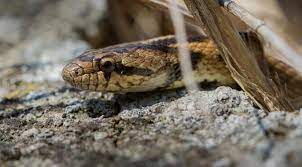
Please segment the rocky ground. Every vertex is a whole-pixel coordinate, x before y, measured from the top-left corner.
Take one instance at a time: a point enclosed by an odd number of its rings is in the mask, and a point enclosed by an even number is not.
[[[101,93],[82,91],[71,88],[62,81],[60,72],[64,64],[70,59],[84,50],[91,47],[91,43],[83,38],[82,33],[93,35],[97,33],[100,21],[106,16],[106,6],[104,0],[60,0],[53,1],[15,0],[9,1],[1,0],[0,13],[0,166],[143,166],[213,166],[217,167],[236,166],[302,166],[302,114],[298,111],[293,113],[277,112],[267,114],[256,108],[243,92],[227,87],[220,87],[188,94],[183,90],[177,90],[162,92],[141,93],[115,96]]]

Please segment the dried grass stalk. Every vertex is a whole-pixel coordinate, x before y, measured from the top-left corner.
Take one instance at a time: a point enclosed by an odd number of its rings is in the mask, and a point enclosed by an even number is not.
[[[229,0],[220,0],[222,5],[231,13],[238,17],[243,21],[256,32],[260,35],[262,36],[266,43],[279,53],[285,58],[287,62],[301,74],[302,74],[302,56],[300,55],[292,48],[281,38],[266,25],[265,23],[249,13],[249,12],[237,4],[233,1]]]
[[[157,10],[168,11],[170,6],[170,1],[172,0],[138,0]],[[193,17],[188,10],[179,4],[178,3],[176,4],[178,12],[182,14],[187,22],[189,22],[193,24],[196,24],[194,19]]]
[[[246,10],[231,0],[218,0],[225,8],[227,10],[234,15],[238,17],[250,27],[253,31],[258,32],[267,44],[267,46],[271,47],[272,49],[277,51],[291,67],[302,75],[302,66],[301,64],[302,60],[302,56],[300,55],[292,48],[281,38],[274,32],[262,21],[252,15]],[[144,2],[150,6],[162,10],[167,10],[169,5],[169,0],[139,0]],[[187,9],[180,5],[178,5],[179,12],[183,14],[186,21],[192,24],[196,24],[193,19],[193,17],[187,10]],[[200,28],[204,28],[203,24]]]
[[[247,47],[239,35],[237,31],[217,2],[213,0],[185,0],[186,5],[193,15],[196,20],[201,26],[205,26],[210,37],[212,37],[223,54],[224,59],[228,66],[231,72],[233,77],[237,82],[261,108],[267,111],[293,111],[293,108],[288,99],[283,92],[282,88],[277,86],[272,80],[267,78],[261,71],[253,54]]]
[[[234,61],[226,56],[226,61],[228,64],[232,64],[235,66],[230,66],[230,70],[231,70],[234,77],[237,81],[247,92],[251,92],[250,95],[259,106],[265,110],[270,111],[283,110],[290,111],[294,110],[288,99],[281,86],[277,86],[271,79],[266,79],[264,75],[257,76],[257,78],[261,78],[260,81],[264,81],[264,89],[268,87],[268,93],[267,90],[263,90],[263,85],[258,86],[256,81],[250,82],[251,79],[245,77],[249,76],[253,78],[256,75],[245,75],[243,70],[238,62],[242,62],[239,60]],[[139,0],[157,10],[161,10],[166,11],[169,7],[169,0]],[[204,31],[204,25],[203,20],[199,19],[198,23],[194,21],[193,17],[184,6],[178,5],[179,12],[183,14],[186,21],[192,24],[199,25]],[[258,64],[253,60],[253,64],[257,67],[256,74],[259,72],[259,67],[254,64]],[[223,52],[231,53],[226,49],[226,46],[223,46]],[[246,47],[244,51],[248,52]],[[243,14],[249,15],[249,13],[245,13]],[[236,35],[237,40],[239,35]],[[220,8],[217,5],[216,8]],[[253,90],[256,88],[257,91]],[[242,82],[238,82],[238,80],[241,81]],[[243,20],[241,21],[248,22]],[[220,2],[224,2],[223,0]],[[251,53],[247,54],[250,55]],[[241,43],[242,46],[242,40]]]
[[[182,73],[185,85],[189,92],[198,90],[198,86],[194,79],[193,72],[193,70],[191,62],[190,52],[187,46],[188,45],[179,45],[178,48],[180,63]],[[187,41],[187,37],[185,27],[185,23],[183,17],[183,16],[177,9],[177,3],[175,0],[171,0],[170,7],[169,9],[175,31],[177,43],[184,44],[188,43]]]

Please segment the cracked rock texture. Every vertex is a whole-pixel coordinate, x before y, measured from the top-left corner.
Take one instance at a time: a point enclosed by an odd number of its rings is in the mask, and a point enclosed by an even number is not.
[[[0,166],[134,166],[213,166],[217,167],[238,166],[302,166],[302,115],[299,110],[293,113],[277,112],[266,114],[254,106],[251,101],[243,92],[227,87],[210,88],[206,90],[188,94],[184,89],[159,92],[139,93],[115,96],[96,92],[79,91],[68,86],[61,80],[60,71],[65,63],[79,53],[91,47],[91,43],[83,38],[82,33],[93,35],[100,30],[100,23],[105,24],[107,10],[105,0],[57,0],[53,1],[15,0],[10,1],[0,0],[6,7],[1,5],[0,12]]]

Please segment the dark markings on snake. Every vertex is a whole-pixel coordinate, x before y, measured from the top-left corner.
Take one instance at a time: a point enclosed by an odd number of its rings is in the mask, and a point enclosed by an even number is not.
[[[90,53],[86,52],[77,57],[80,61],[87,62],[92,62],[94,58],[95,57],[91,55],[87,55]]]
[[[153,70],[140,68],[132,67],[128,67],[121,64],[116,64],[115,71],[115,72],[120,74],[123,75],[131,76],[132,75],[149,76],[153,74],[155,72],[151,71]]]
[[[201,53],[196,52],[192,52],[190,53],[191,57],[191,61],[193,70],[196,70],[199,62],[200,62],[203,56],[202,57]]]
[[[126,53],[134,51],[138,49],[156,51],[160,51],[166,53],[170,51],[170,47],[168,47],[169,45],[176,44],[176,39],[173,37],[169,38],[167,38],[153,41],[150,43],[140,42],[136,42],[125,44],[115,45],[111,46],[101,49],[97,50],[93,50],[93,52],[104,53],[110,52],[121,53]],[[196,42],[201,41],[205,39],[205,37],[199,36],[192,36],[188,37],[188,42]],[[89,56],[89,51],[79,56],[80,59],[84,61],[91,61],[93,58],[93,56],[89,58],[84,57],[87,56]]]

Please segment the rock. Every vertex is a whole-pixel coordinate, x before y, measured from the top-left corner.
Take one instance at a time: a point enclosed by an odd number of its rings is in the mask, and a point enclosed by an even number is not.
[[[36,136],[39,132],[39,130],[35,128],[30,128],[32,129],[29,129],[23,132],[21,135],[22,138],[27,138]]]
[[[100,140],[105,138],[109,135],[107,133],[103,132],[96,132],[98,133],[94,133],[94,135],[93,135],[95,140]]]
[[[9,166],[125,166],[213,166],[217,167],[230,166],[301,166],[302,110],[291,113],[281,112],[266,113],[255,106],[243,91],[236,90],[225,86],[187,93],[185,89],[116,95],[77,90],[64,83],[60,75],[61,69],[67,61],[87,49],[96,46],[91,40],[110,36],[108,45],[115,42],[114,38],[115,33],[108,23],[105,1],[99,0],[68,0],[52,1],[42,0],[38,1],[28,0],[20,1],[16,0],[8,1],[0,0],[1,4],[7,4],[7,8],[0,6],[0,146],[0,163]],[[148,10],[141,7],[137,10]]]

